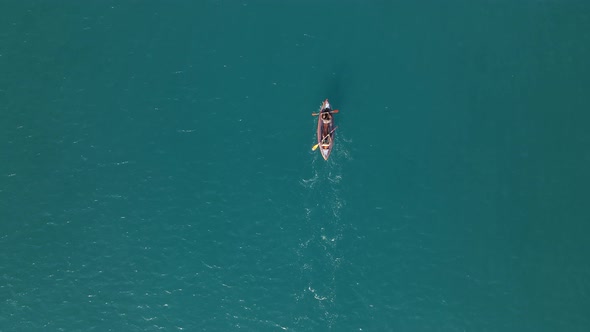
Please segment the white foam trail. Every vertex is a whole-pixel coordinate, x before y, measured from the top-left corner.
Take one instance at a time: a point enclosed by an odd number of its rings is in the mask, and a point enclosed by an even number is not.
[[[337,321],[339,315],[335,312],[336,292],[335,281],[343,259],[338,252],[339,243],[343,240],[344,228],[341,219],[343,209],[346,205],[341,193],[341,187],[344,180],[342,164],[350,160],[345,141],[341,139],[337,154],[325,162],[316,152],[311,157],[311,176],[300,180],[305,201],[302,213],[304,220],[304,229],[307,235],[300,239],[300,244],[297,250],[302,278],[306,280],[307,286],[295,295],[295,299],[303,305],[309,305],[313,302],[313,306],[322,315],[320,320],[330,327]]]

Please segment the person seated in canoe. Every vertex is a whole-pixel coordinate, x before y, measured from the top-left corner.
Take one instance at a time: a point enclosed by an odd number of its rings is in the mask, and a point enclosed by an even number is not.
[[[330,136],[329,135],[325,135],[322,140],[322,148],[328,148],[330,144],[330,138],[329,140]]]
[[[324,133],[328,133],[331,125],[332,120],[332,116],[330,113],[326,112],[324,112],[323,114],[322,112],[323,131]]]

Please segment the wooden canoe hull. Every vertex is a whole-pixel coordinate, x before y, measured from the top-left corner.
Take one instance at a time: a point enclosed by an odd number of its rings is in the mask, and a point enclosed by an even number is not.
[[[322,113],[332,111],[327,98],[321,105],[320,110],[318,117],[317,136],[318,143],[318,147],[322,156],[327,161],[333,148],[334,140],[334,119],[332,116],[332,121],[327,125],[323,123],[322,118]]]

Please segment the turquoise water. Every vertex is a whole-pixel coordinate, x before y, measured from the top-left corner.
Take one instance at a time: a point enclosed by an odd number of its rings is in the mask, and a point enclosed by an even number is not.
[[[0,221],[0,331],[23,331],[586,331],[590,325],[588,213],[589,154],[590,6],[582,2],[529,1],[525,3],[456,1],[448,3],[335,2],[285,1],[281,4],[261,1],[137,2],[106,1],[89,3],[13,2],[0,5]],[[325,97],[338,109],[335,149],[327,163],[314,151],[316,118],[311,117]]]

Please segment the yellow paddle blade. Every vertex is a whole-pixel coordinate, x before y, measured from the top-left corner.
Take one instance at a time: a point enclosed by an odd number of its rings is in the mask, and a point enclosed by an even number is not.
[[[319,144],[320,143],[317,144],[312,147],[312,151],[314,151],[318,148]]]

